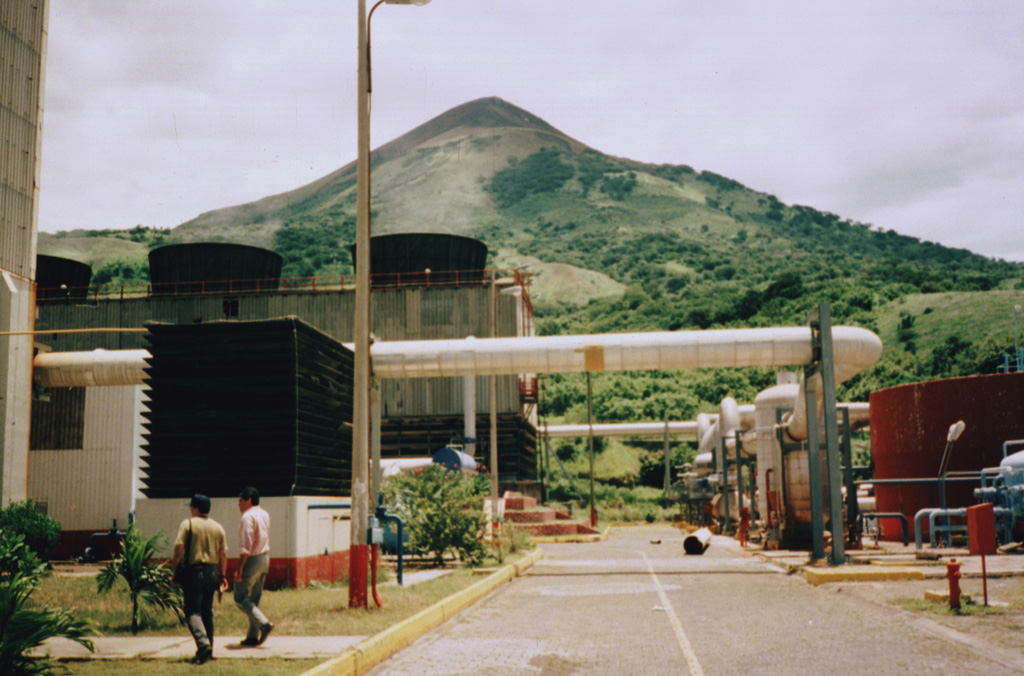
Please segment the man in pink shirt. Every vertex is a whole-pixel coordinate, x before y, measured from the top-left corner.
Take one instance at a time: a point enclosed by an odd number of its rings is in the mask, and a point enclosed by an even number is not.
[[[269,536],[270,518],[268,513],[259,506],[260,497],[258,490],[252,487],[246,487],[241,493],[239,499],[239,508],[242,515],[239,528],[239,560],[234,577],[234,599],[239,609],[246,614],[249,620],[249,626],[246,638],[240,642],[242,646],[252,647],[260,645],[264,642],[274,626],[258,607],[262,593],[264,580],[269,568]]]

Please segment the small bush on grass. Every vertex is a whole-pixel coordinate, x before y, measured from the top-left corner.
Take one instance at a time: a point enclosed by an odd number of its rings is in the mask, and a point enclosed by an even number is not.
[[[0,530],[0,674],[15,676],[41,676],[55,673],[59,666],[49,658],[30,658],[28,652],[52,637],[64,636],[93,651],[93,645],[87,637],[93,633],[87,622],[73,618],[67,610],[34,605],[30,601],[30,597],[38,588],[46,568],[25,543],[25,535],[7,530]]]
[[[138,633],[141,623],[145,623],[150,617],[150,609],[174,611],[180,623],[184,624],[182,592],[172,581],[173,573],[170,569],[155,561],[154,557],[161,551],[164,537],[162,531],[147,540],[133,523],[126,533],[122,546],[122,555],[105,566],[96,577],[97,588],[100,593],[107,593],[122,577],[127,584],[129,597],[132,604],[132,612],[130,630],[133,635]]]
[[[502,564],[507,556],[535,547],[527,532],[518,528],[511,522],[504,522],[498,530],[498,536],[496,540],[488,543],[488,548],[491,554],[498,564]]]
[[[60,530],[60,523],[43,513],[39,508],[39,504],[30,499],[24,502],[9,504],[6,508],[0,509],[0,531],[20,534],[24,536],[23,540],[26,547],[32,551],[40,561],[47,562],[55,547],[59,538]]]
[[[442,566],[445,554],[456,553],[464,562],[477,562],[483,556],[484,548],[480,536],[483,526],[482,501],[476,492],[474,482],[458,471],[450,471],[438,464],[433,464],[424,469],[396,476],[390,479],[385,489],[385,501],[392,506],[389,510],[402,517],[404,527],[409,533],[408,549],[413,554],[432,555],[436,565]]]

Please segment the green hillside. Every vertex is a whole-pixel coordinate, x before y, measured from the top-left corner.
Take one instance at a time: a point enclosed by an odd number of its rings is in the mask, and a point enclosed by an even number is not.
[[[862,399],[874,389],[897,383],[965,373],[993,372],[1014,343],[1010,307],[1024,301],[1024,266],[930,243],[803,206],[790,205],[713,172],[682,165],[650,165],[605,155],[567,136],[531,114],[496,98],[469,101],[373,151],[373,233],[442,232],[476,237],[489,246],[491,266],[531,266],[539,333],[556,334],[694,329],[800,324],[820,301],[830,301],[835,322],[865,326],[879,333],[887,347],[881,365],[847,385],[841,396]],[[286,277],[352,272],[349,246],[354,240],[355,166],[352,162],[314,183],[248,204],[212,211],[169,231],[147,229],[42,237],[39,250],[91,262],[101,281],[135,281],[146,278],[145,250],[166,242],[229,241],[267,246],[283,254]],[[665,413],[683,419],[712,408],[727,394],[743,401],[774,381],[774,372],[754,369],[703,373],[600,374],[596,380],[598,420],[660,420]],[[585,390],[580,377],[553,375],[546,380],[545,413],[560,419],[580,421]]]

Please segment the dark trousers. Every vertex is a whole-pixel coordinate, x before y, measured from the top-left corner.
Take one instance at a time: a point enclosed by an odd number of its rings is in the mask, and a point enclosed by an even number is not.
[[[213,601],[218,585],[216,566],[212,564],[200,564],[189,569],[183,588],[184,611],[186,622],[198,649],[208,646],[212,648],[214,634]]]

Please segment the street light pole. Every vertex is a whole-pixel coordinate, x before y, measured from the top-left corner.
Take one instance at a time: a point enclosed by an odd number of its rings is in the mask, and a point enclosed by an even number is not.
[[[358,27],[357,168],[355,298],[354,321],[354,368],[350,555],[349,564],[349,607],[367,607],[368,532],[369,519],[368,490],[370,374],[369,340],[370,328],[370,276],[369,253],[370,242],[369,147],[369,88],[368,17],[366,11],[366,0],[358,0]]]
[[[371,377],[370,348],[371,315],[370,296],[370,98],[371,85],[369,29],[369,16],[366,11],[366,0],[358,0],[357,149],[356,251],[354,327],[354,368],[350,551],[349,568],[349,607],[367,607],[368,534],[370,509],[369,500],[369,473]],[[371,10],[371,14],[381,3],[425,5],[430,0],[378,0]]]

